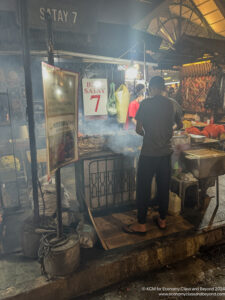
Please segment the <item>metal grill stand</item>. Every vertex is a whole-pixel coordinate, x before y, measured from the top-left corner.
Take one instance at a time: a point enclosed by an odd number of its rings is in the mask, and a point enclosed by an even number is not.
[[[91,211],[95,214],[107,214],[116,211],[120,211],[132,209],[136,208],[136,180],[135,159],[126,157],[120,154],[110,154],[99,156],[90,160],[84,160],[83,167],[84,165],[84,196],[86,204]]]
[[[58,168],[55,173],[56,190],[57,212],[57,233],[50,236],[43,236],[41,242],[39,252],[39,257],[43,273],[51,277],[67,275],[71,273],[76,269],[79,264],[80,254],[80,248],[78,236],[74,234],[67,235],[63,234],[62,215],[61,190],[61,179],[60,168]],[[48,42],[48,64],[54,65],[53,43],[52,28],[52,23],[51,16],[46,12],[45,19],[47,24]]]

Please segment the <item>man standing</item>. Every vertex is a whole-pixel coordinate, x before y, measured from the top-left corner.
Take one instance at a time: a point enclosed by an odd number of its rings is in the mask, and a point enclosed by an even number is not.
[[[145,88],[144,84],[138,84],[135,88],[135,93],[134,91],[135,98],[129,105],[128,109],[126,125],[125,126],[126,129],[131,129],[129,128],[135,129],[136,124],[136,120],[135,117],[138,110],[140,106],[141,101],[144,99]]]
[[[180,115],[176,112],[175,107],[169,98],[162,96],[165,87],[163,78],[159,76],[154,76],[149,83],[149,89],[152,97],[146,99],[141,102],[140,107],[136,115],[137,124],[136,125],[136,132],[143,137],[143,143],[138,165],[137,178],[137,205],[138,213],[137,218],[138,222],[129,226],[124,227],[124,229],[127,233],[138,234],[145,234],[147,230],[146,227],[146,218],[148,207],[148,203],[151,193],[151,183],[154,176],[156,174],[157,186],[157,196],[159,204],[159,215],[155,222],[160,229],[166,229],[166,218],[168,207],[171,170],[171,158],[172,150],[171,141],[173,133],[173,127],[176,122],[178,130],[182,125]]]

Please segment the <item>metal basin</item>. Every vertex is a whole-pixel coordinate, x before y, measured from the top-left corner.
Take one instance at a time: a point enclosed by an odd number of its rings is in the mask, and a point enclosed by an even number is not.
[[[205,141],[205,136],[198,135],[190,134],[192,144],[193,143],[201,143]]]
[[[173,147],[179,145],[185,145],[190,144],[190,139],[188,135],[174,135],[172,138],[172,145]]]
[[[192,173],[195,177],[199,179],[211,177],[218,176],[225,174],[225,152],[213,149],[191,149],[193,150],[184,151],[183,154],[183,161],[187,170],[188,171]]]

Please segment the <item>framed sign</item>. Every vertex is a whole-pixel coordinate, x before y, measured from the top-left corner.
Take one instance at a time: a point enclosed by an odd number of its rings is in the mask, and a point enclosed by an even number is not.
[[[107,115],[107,110],[108,92],[108,88],[107,79],[94,79],[82,78],[83,95],[84,115],[87,116],[103,116]]]
[[[93,13],[93,9],[98,12],[98,3],[95,3],[91,0],[66,0],[62,1],[54,0],[27,0],[28,6],[28,18],[30,27],[36,29],[46,29],[45,14],[46,13],[50,14],[53,24],[53,30],[62,31],[68,31],[88,34],[97,32],[97,19],[98,13]]]
[[[48,173],[53,173],[59,168],[78,160],[78,143],[77,139],[78,133],[78,73],[72,73],[42,62],[42,70],[43,84],[45,107],[46,133],[47,145],[47,153]]]

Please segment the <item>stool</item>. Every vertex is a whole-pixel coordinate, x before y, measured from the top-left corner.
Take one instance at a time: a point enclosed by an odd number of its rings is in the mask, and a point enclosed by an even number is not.
[[[179,184],[179,196],[181,199],[181,204],[182,212],[184,209],[184,204],[187,187],[188,189],[191,186],[196,186],[196,191],[197,207],[199,207],[199,181],[197,179],[190,181],[183,180],[178,178],[179,177],[173,176],[172,175],[172,180],[173,180]]]

